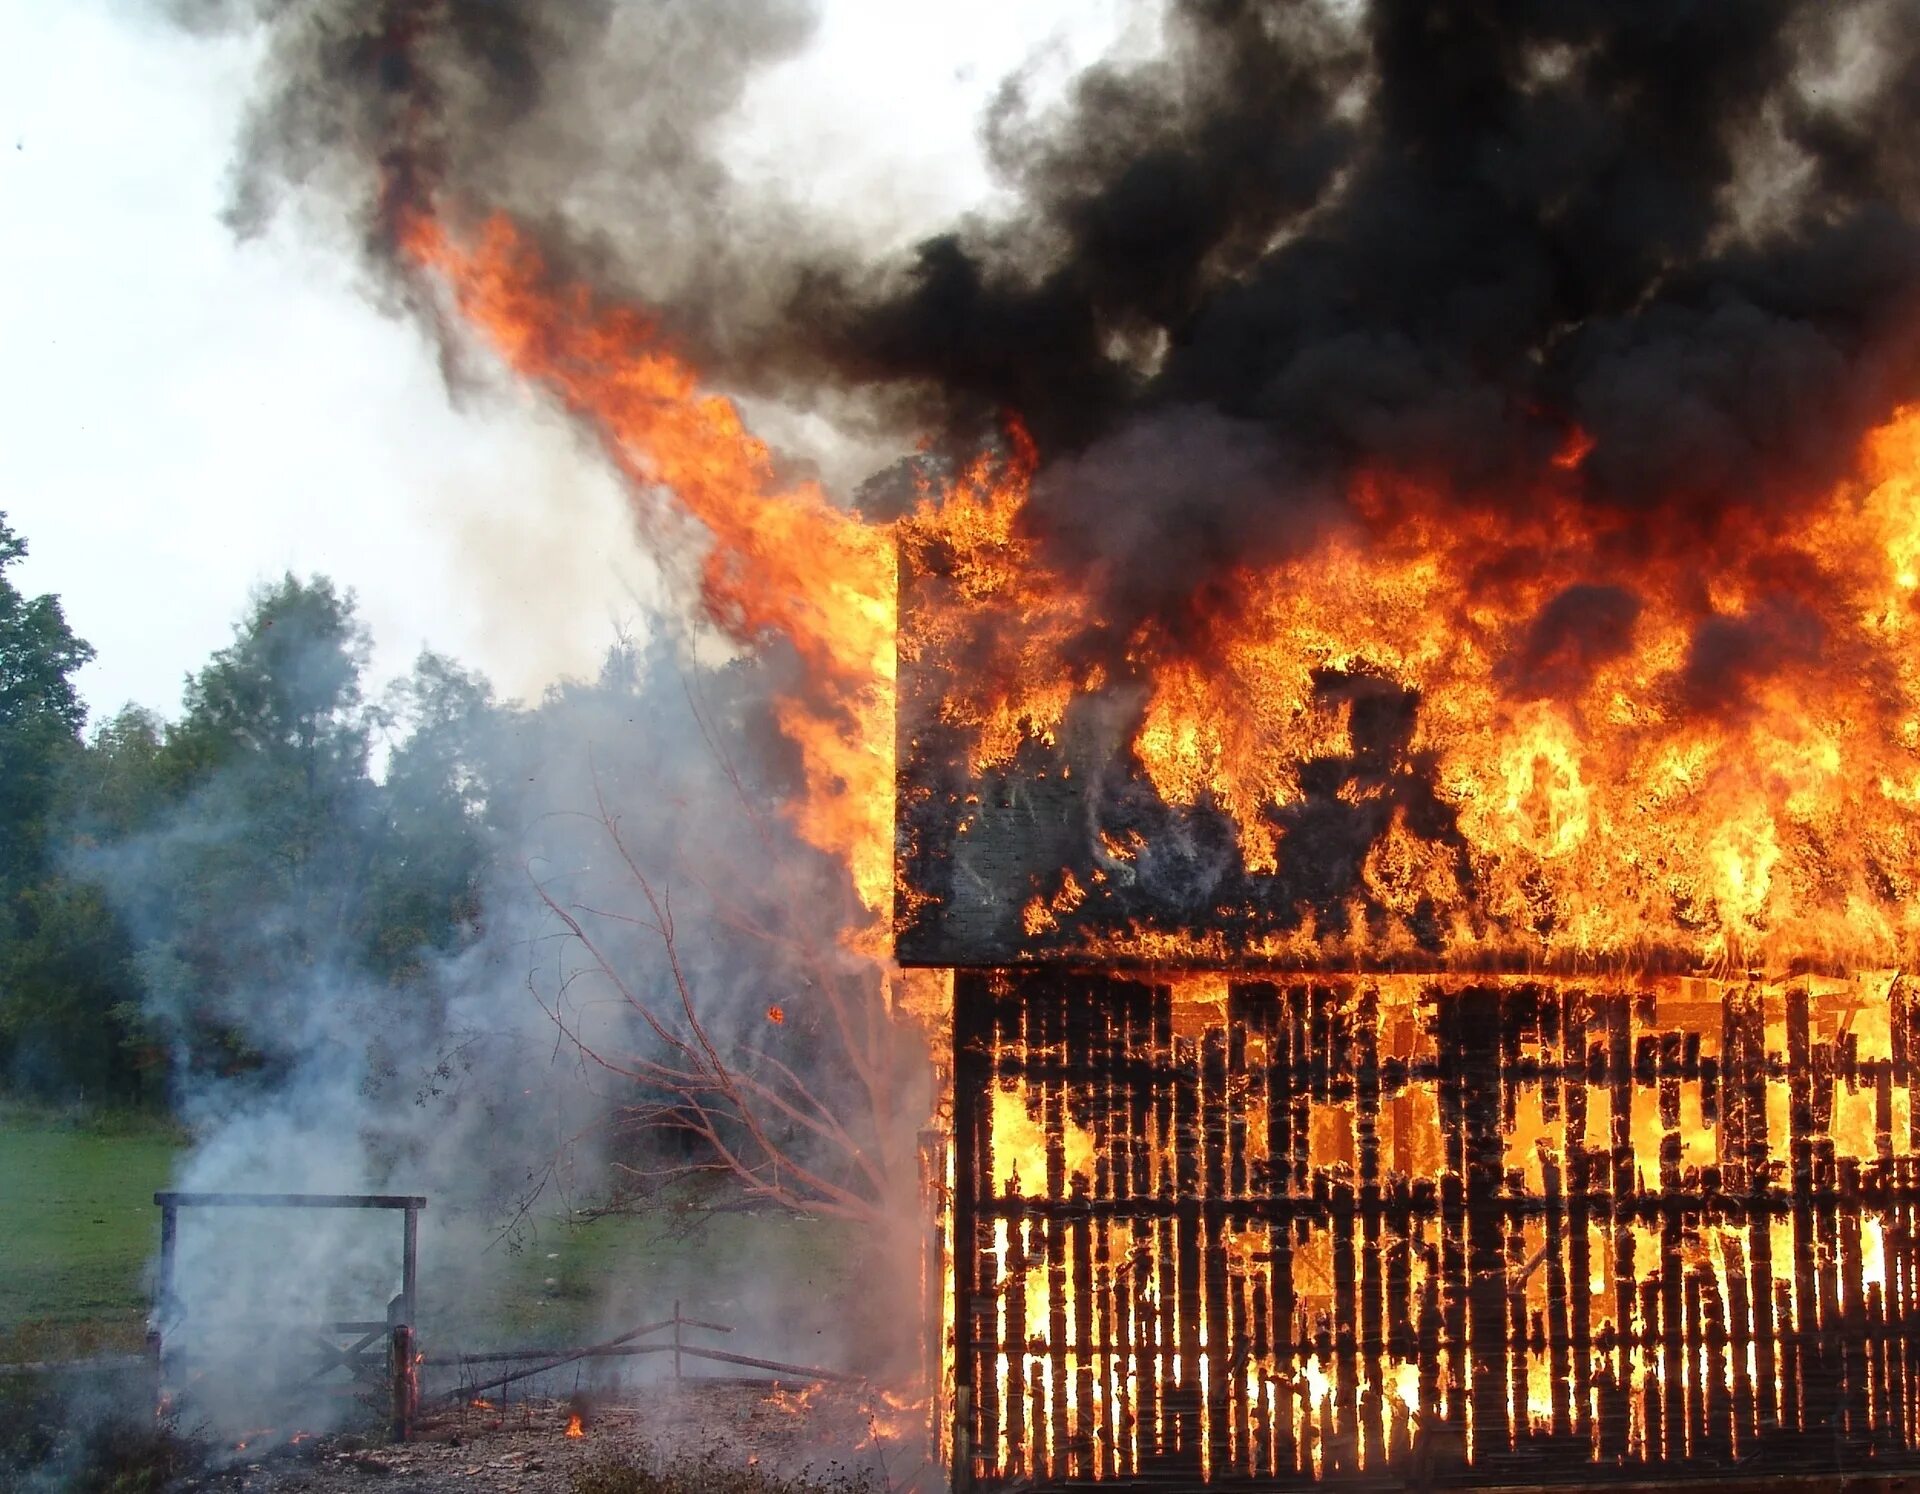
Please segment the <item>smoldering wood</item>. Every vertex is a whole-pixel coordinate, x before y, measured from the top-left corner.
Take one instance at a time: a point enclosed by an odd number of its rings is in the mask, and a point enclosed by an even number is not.
[[[672,1344],[628,1345],[629,1340],[667,1330],[674,1326],[674,1320],[670,1318],[640,1325],[620,1336],[603,1344],[578,1347],[518,1348],[514,1349],[446,1352],[429,1356],[432,1363],[455,1364],[497,1363],[551,1359],[557,1355],[620,1352],[638,1354],[671,1351]],[[682,1317],[681,1324],[722,1333],[734,1332],[731,1326]]]
[[[390,1434],[393,1442],[409,1441],[417,1413],[419,1396],[418,1373],[418,1359],[414,1347],[414,1329],[409,1323],[401,1322],[392,1327],[389,1352],[389,1372],[391,1381]]]
[[[1920,1472],[1920,1096],[1914,1096],[1917,1005],[1902,985],[1892,996],[1892,1057],[1876,1057],[1814,1012],[1806,988],[1729,987],[1704,1042],[1641,990],[1454,977],[1427,983],[1411,1016],[1362,976],[1214,977],[1225,1005],[1177,1015],[1173,987],[1135,972],[1049,969],[958,972],[955,999],[955,1346],[957,1487],[1343,1482],[1486,1482],[1538,1487],[1647,1479]],[[995,1113],[1020,1104],[1045,1147],[1038,1169],[996,1152]],[[1836,1138],[1844,1095],[1856,1129]]]

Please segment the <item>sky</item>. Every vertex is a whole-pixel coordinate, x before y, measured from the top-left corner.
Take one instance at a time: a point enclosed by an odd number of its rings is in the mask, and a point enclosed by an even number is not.
[[[284,573],[323,573],[353,590],[376,643],[370,685],[376,691],[427,646],[484,670],[505,695],[528,699],[557,678],[591,672],[617,633],[643,628],[653,577],[607,469],[550,407],[505,383],[450,401],[428,338],[362,297],[348,244],[323,241],[297,213],[243,243],[221,222],[234,144],[258,55],[253,40],[189,36],[139,0],[0,0],[0,508],[31,548],[14,579],[27,593],[56,592],[74,629],[99,652],[78,678],[96,724],[128,701],[175,715],[185,677],[228,640],[253,588]],[[1141,8],[1124,0],[977,0],[966,7],[828,0],[811,48],[757,80],[727,138],[739,173],[802,180],[812,201],[882,204],[902,234],[935,227],[993,197],[974,129],[989,92],[1009,70],[1032,62],[1059,79],[1139,28]]]

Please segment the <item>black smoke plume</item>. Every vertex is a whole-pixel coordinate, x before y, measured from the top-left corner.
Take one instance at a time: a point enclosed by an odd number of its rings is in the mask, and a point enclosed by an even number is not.
[[[162,0],[186,23],[200,29],[245,28],[262,34],[266,53],[259,88],[241,128],[228,217],[237,233],[252,236],[290,206],[326,234],[349,228],[376,269],[378,294],[431,316],[429,299],[409,294],[394,255],[407,215],[445,210],[464,218],[506,212],[537,240],[558,272],[650,305],[680,340],[717,368],[742,359],[728,351],[743,324],[770,319],[793,272],[774,245],[805,240],[789,206],[734,194],[710,136],[738,105],[755,70],[795,55],[811,34],[815,18],[808,0],[704,0],[697,5],[580,0]]]
[[[1061,479],[1039,482],[1029,519],[1067,568],[1104,578],[1121,631],[1234,566],[1287,556],[1360,464],[1400,468],[1480,506],[1524,496],[1577,428],[1594,443],[1577,476],[1584,501],[1628,514],[1633,541],[1712,547],[1844,474],[1864,430],[1920,391],[1919,6],[1894,4],[1443,3],[1377,0],[1345,27],[1312,6],[1184,3],[1169,11],[1167,55],[1134,71],[1093,70],[1059,113],[1026,121],[1009,93],[990,132],[999,165],[1025,197],[1020,233],[965,231],[925,246],[887,301],[841,305],[842,366],[865,378],[917,380],[964,420],[1001,405],[1023,414]],[[1181,481],[1128,457],[1146,428],[1164,450],[1183,427],[1224,460],[1184,463]],[[1245,484],[1249,452],[1264,447],[1269,482]]]
[[[1044,462],[1026,520],[1060,566],[1097,586],[1118,637],[1145,623],[1169,632],[1236,567],[1293,555],[1327,522],[1360,464],[1408,471],[1465,505],[1513,503],[1581,430],[1593,443],[1573,482],[1584,501],[1626,518],[1621,545],[1714,548],[1844,474],[1863,431],[1920,391],[1920,11],[1914,0],[1757,0],[1737,5],[1675,5],[1655,0],[1376,0],[1364,5],[1172,0],[1157,56],[1090,68],[1047,108],[1009,79],[982,126],[990,161],[1018,205],[998,220],[968,219],[901,259],[861,257],[849,226],[736,187],[714,138],[757,70],[803,48],[814,17],[798,0],[616,5],[600,0],[199,0],[198,19],[251,17],[271,28],[270,67],[243,143],[234,218],[256,227],[291,188],[346,202],[377,258],[405,207],[515,214],[564,272],[648,301],[716,383],[805,405],[855,396],[895,425],[972,450],[1010,410],[1028,423]]]

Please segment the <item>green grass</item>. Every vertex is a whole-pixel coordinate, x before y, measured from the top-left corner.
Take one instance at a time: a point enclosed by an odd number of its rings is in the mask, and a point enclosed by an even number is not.
[[[158,1213],[152,1203],[152,1192],[165,1186],[181,1142],[159,1126],[124,1118],[102,1120],[7,1108],[0,1121],[0,1262],[0,1363],[136,1348],[141,1341],[147,1304],[145,1271],[158,1242]]]
[[[769,1261],[778,1261],[781,1285],[807,1301],[822,1303],[843,1299],[862,1264],[856,1231],[829,1220],[801,1219],[783,1211],[703,1213],[695,1210],[597,1218],[577,1223],[547,1219],[521,1241],[503,1270],[491,1273],[488,1284],[437,1310],[428,1302],[425,1317],[438,1320],[441,1333],[478,1346],[481,1339],[513,1343],[583,1343],[598,1333],[670,1316],[676,1299],[686,1314],[749,1326],[751,1283],[767,1278]],[[622,1321],[609,1328],[622,1309],[606,1301],[609,1289],[632,1304]]]
[[[833,1221],[798,1218],[784,1211],[744,1212],[701,1207],[727,1194],[694,1191],[647,1214],[578,1221],[542,1217],[513,1244],[499,1243],[471,1276],[425,1252],[422,1263],[423,1330],[444,1346],[579,1344],[670,1313],[677,1298],[687,1315],[735,1324],[742,1333],[715,1345],[747,1348],[769,1306],[755,1283],[774,1282],[789,1301],[781,1313],[788,1351],[814,1363],[813,1318],[827,1326],[843,1317],[864,1268],[861,1232]],[[151,1193],[166,1185],[183,1139],[148,1120],[67,1115],[0,1105],[0,1341],[0,1364],[137,1350],[142,1342],[159,1221]]]

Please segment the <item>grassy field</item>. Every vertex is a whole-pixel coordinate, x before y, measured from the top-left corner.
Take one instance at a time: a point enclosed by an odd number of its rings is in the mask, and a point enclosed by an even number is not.
[[[69,1120],[41,1113],[8,1109],[0,1117],[0,1262],[0,1363],[136,1348],[141,1342],[147,1303],[145,1274],[158,1237],[158,1215],[150,1196],[167,1183],[179,1141],[152,1125]]]
[[[815,1317],[838,1318],[863,1261],[850,1226],[794,1217],[786,1213],[704,1212],[695,1209],[635,1217],[610,1217],[574,1224],[549,1219],[515,1251],[503,1270],[488,1272],[485,1284],[455,1303],[425,1303],[425,1318],[464,1344],[495,1340],[510,1343],[578,1343],[670,1315],[676,1300],[686,1315],[728,1323],[763,1346],[800,1354],[815,1335]],[[783,1327],[770,1332],[766,1321],[777,1314]],[[432,1275],[423,1278],[423,1294],[433,1291]]]
[[[516,1241],[491,1249],[470,1276],[422,1251],[423,1327],[439,1341],[468,1347],[581,1342],[667,1315],[679,1299],[686,1314],[734,1324],[741,1332],[714,1344],[820,1363],[838,1359],[835,1331],[863,1262],[857,1237],[844,1225],[774,1213],[712,1212],[683,1205],[643,1217],[612,1217],[578,1224],[548,1217]],[[159,1218],[151,1194],[167,1184],[181,1141],[153,1124],[90,1122],[12,1107],[0,1114],[0,1364],[135,1350],[142,1343]]]
[[[193,1450],[155,1426],[142,1399],[153,1387],[139,1372],[95,1364],[57,1370],[9,1371],[8,1366],[135,1351],[142,1345],[159,1223],[151,1194],[168,1183],[184,1142],[156,1124],[64,1116],[0,1105],[0,1488],[36,1468],[45,1487],[148,1489]],[[671,1314],[677,1299],[686,1315],[735,1325],[728,1337],[690,1329],[687,1341],[797,1363],[850,1369],[850,1345],[871,1342],[888,1299],[872,1290],[861,1231],[780,1211],[756,1213],[725,1206],[729,1196],[693,1193],[662,1204],[647,1215],[586,1220],[546,1215],[476,1256],[474,1239],[436,1259],[430,1234],[421,1244],[422,1329],[436,1350],[587,1343]],[[580,1365],[515,1387],[507,1395],[565,1394],[622,1369],[668,1371],[670,1359]],[[594,1490],[708,1488],[703,1472],[683,1484],[610,1467]],[[688,1373],[734,1373],[729,1367],[691,1360]],[[736,1486],[745,1494],[777,1489],[749,1480]],[[467,1371],[468,1384],[500,1368]]]

